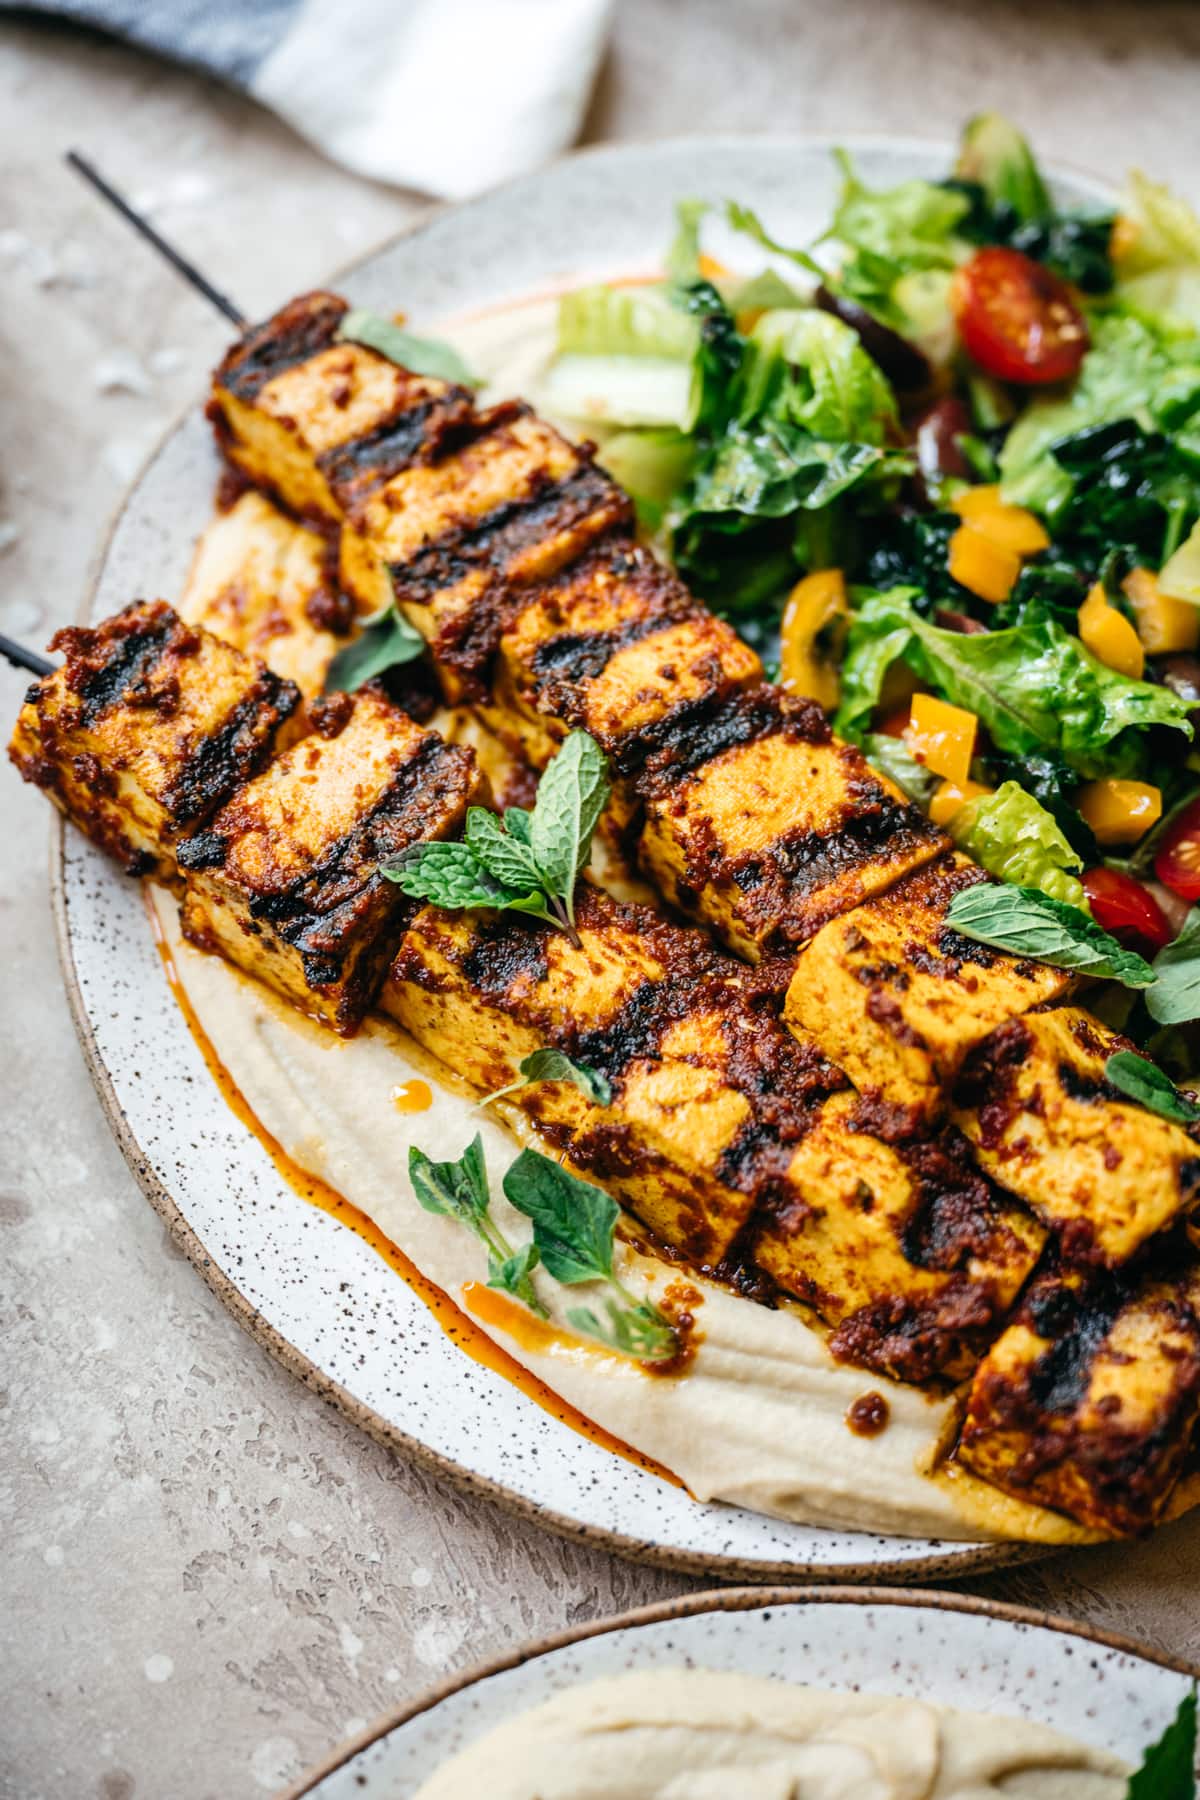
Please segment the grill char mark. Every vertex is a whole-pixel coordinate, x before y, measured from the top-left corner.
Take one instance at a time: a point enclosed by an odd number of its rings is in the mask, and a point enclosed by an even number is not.
[[[227,354],[218,367],[216,381],[246,403],[254,400],[266,384],[285,370],[309,360],[336,342],[338,329],[349,308],[347,302],[334,295],[318,291],[298,297],[261,325],[250,329]]]

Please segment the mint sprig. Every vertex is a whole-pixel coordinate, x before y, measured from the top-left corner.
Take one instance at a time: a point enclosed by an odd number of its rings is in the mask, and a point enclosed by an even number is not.
[[[370,348],[411,373],[435,377],[464,386],[477,387],[482,383],[451,345],[441,340],[421,337],[385,318],[364,309],[352,309],[344,315],[337,333],[339,340],[355,342]]]
[[[1131,988],[1148,988],[1155,980],[1155,973],[1141,956],[1127,949],[1082,910],[1031,887],[984,884],[956,893],[947,912],[947,923],[961,935],[1019,957],[1027,957],[1065,969],[1116,980]]]
[[[1178,1090],[1168,1077],[1155,1063],[1133,1051],[1121,1050],[1109,1055],[1105,1067],[1105,1074],[1110,1083],[1122,1093],[1144,1107],[1172,1121],[1187,1125],[1200,1121],[1200,1105]]]
[[[488,1252],[489,1286],[512,1293],[542,1319],[548,1315],[533,1286],[531,1275],[540,1258],[536,1243],[515,1250],[490,1215],[490,1194],[481,1135],[477,1134],[458,1161],[435,1162],[415,1146],[409,1148],[409,1175],[417,1200],[430,1213],[455,1218],[482,1241]]]
[[[1197,1737],[1197,1694],[1194,1688],[1181,1702],[1175,1717],[1158,1741],[1147,1750],[1141,1765],[1129,1778],[1125,1800],[1196,1800],[1195,1766]]]
[[[532,1271],[540,1265],[563,1286],[602,1280],[607,1285],[604,1319],[588,1307],[568,1310],[567,1319],[574,1328],[642,1361],[663,1361],[677,1354],[678,1344],[672,1324],[651,1304],[640,1301],[624,1287],[614,1269],[614,1237],[619,1208],[606,1192],[569,1174],[560,1164],[534,1150],[524,1149],[507,1171],[502,1185],[510,1203],[533,1222],[533,1242],[515,1250],[490,1215],[490,1192],[481,1137],[478,1133],[459,1160],[436,1163],[414,1145],[409,1152],[409,1174],[418,1202],[430,1213],[453,1217],[480,1239],[488,1250],[489,1286],[511,1293],[541,1318],[549,1316],[532,1285]]]
[[[668,1320],[652,1304],[638,1300],[619,1279],[614,1270],[614,1238],[619,1209],[607,1192],[572,1175],[559,1163],[531,1149],[525,1149],[505,1173],[503,1187],[510,1204],[532,1220],[535,1244],[548,1274],[566,1286],[599,1280],[610,1290],[604,1301],[605,1318],[588,1308],[571,1308],[566,1317],[576,1329],[642,1361],[668,1360],[678,1351],[678,1340]]]
[[[324,692],[353,692],[388,669],[416,660],[425,651],[425,643],[419,632],[401,615],[394,604],[390,604],[363,621],[360,635],[334,656],[329,666],[324,683]]]
[[[485,907],[528,913],[564,930],[578,947],[574,910],[575,886],[589,856],[592,837],[610,791],[605,756],[589,734],[578,730],[569,735],[541,779],[534,809],[508,808],[502,818],[479,806],[468,810],[464,840],[459,843],[432,842],[415,845],[380,870],[411,897],[456,910]]]
[[[486,1106],[527,1086],[543,1082],[572,1082],[591,1104],[608,1108],[612,1099],[612,1085],[601,1072],[575,1060],[560,1050],[546,1047],[531,1052],[519,1062],[518,1071],[520,1078],[488,1094],[479,1104]]]

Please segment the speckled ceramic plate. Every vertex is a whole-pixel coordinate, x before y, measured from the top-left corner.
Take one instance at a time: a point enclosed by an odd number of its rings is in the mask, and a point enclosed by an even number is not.
[[[892,1594],[880,1589],[780,1589],[709,1592],[599,1621],[532,1645],[444,1684],[368,1728],[300,1782],[285,1800],[307,1795],[329,1800],[405,1800],[440,1764],[496,1725],[578,1683],[640,1670],[694,1667],[787,1679],[793,1683],[921,1699],[935,1704],[1035,1721],[1132,1762],[1161,1735],[1200,1671],[1122,1640],[1041,1615],[976,1599],[933,1593]]]
[[[944,1544],[788,1525],[727,1506],[701,1506],[673,1487],[581,1438],[454,1347],[408,1287],[356,1235],[294,1195],[229,1110],[209,1076],[164,980],[137,890],[70,830],[53,858],[63,962],[75,1018],[103,1100],[132,1169],[208,1282],[254,1334],[297,1373],[380,1439],[554,1527],[644,1558],[701,1572],[750,1578],[903,1579],[1029,1556],[1027,1547]],[[801,242],[817,234],[830,215],[835,185],[827,143],[735,138],[585,152],[469,204],[440,211],[337,279],[354,302],[389,312],[402,303],[419,326],[456,313],[504,304],[567,282],[657,266],[679,196],[737,196],[762,211],[783,236]],[[199,404],[165,439],[129,494],[103,554],[88,609],[99,618],[138,596],[180,595],[196,537],[211,516],[217,457]],[[854,144],[865,179],[877,185],[948,168],[949,147],[866,139]],[[1098,198],[1087,182],[1063,183],[1064,199]],[[236,287],[236,271],[215,271]]]

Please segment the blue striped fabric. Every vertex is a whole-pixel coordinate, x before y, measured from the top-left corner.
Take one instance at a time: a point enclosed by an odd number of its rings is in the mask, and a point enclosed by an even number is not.
[[[242,87],[249,87],[259,65],[284,34],[302,0],[37,0],[34,10],[112,34],[151,51],[208,71]],[[6,0],[0,0],[0,11],[17,10]]]

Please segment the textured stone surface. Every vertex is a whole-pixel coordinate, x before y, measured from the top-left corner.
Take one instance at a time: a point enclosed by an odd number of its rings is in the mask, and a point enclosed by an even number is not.
[[[564,1544],[395,1462],[290,1379],[236,1326],[173,1247],[112,1145],[70,1028],[47,909],[44,803],[0,774],[0,1021],[0,1330],[0,1526],[0,1796],[212,1799],[271,1792],[348,1731],[447,1671],[544,1630],[695,1585]],[[37,641],[76,613],[94,547],[127,479],[173,414],[196,394],[225,336],[217,320],[92,201],[59,160],[68,143],[82,145],[253,312],[319,279],[414,216],[419,202],[344,176],[256,109],[203,80],[85,36],[25,22],[0,27],[0,629]],[[952,9],[930,0],[845,0],[841,6],[627,0],[588,134],[634,138],[700,129],[885,129],[947,134],[980,104],[1004,104],[1036,128],[1045,152],[1112,176],[1130,159],[1200,191],[1192,107],[1200,61],[1200,16],[1176,5],[1013,4]],[[1200,1657],[1200,1527],[1184,1523],[1143,1546],[1079,1554],[971,1585],[982,1591],[1056,1609]],[[13,716],[22,679],[0,667],[0,717]]]

